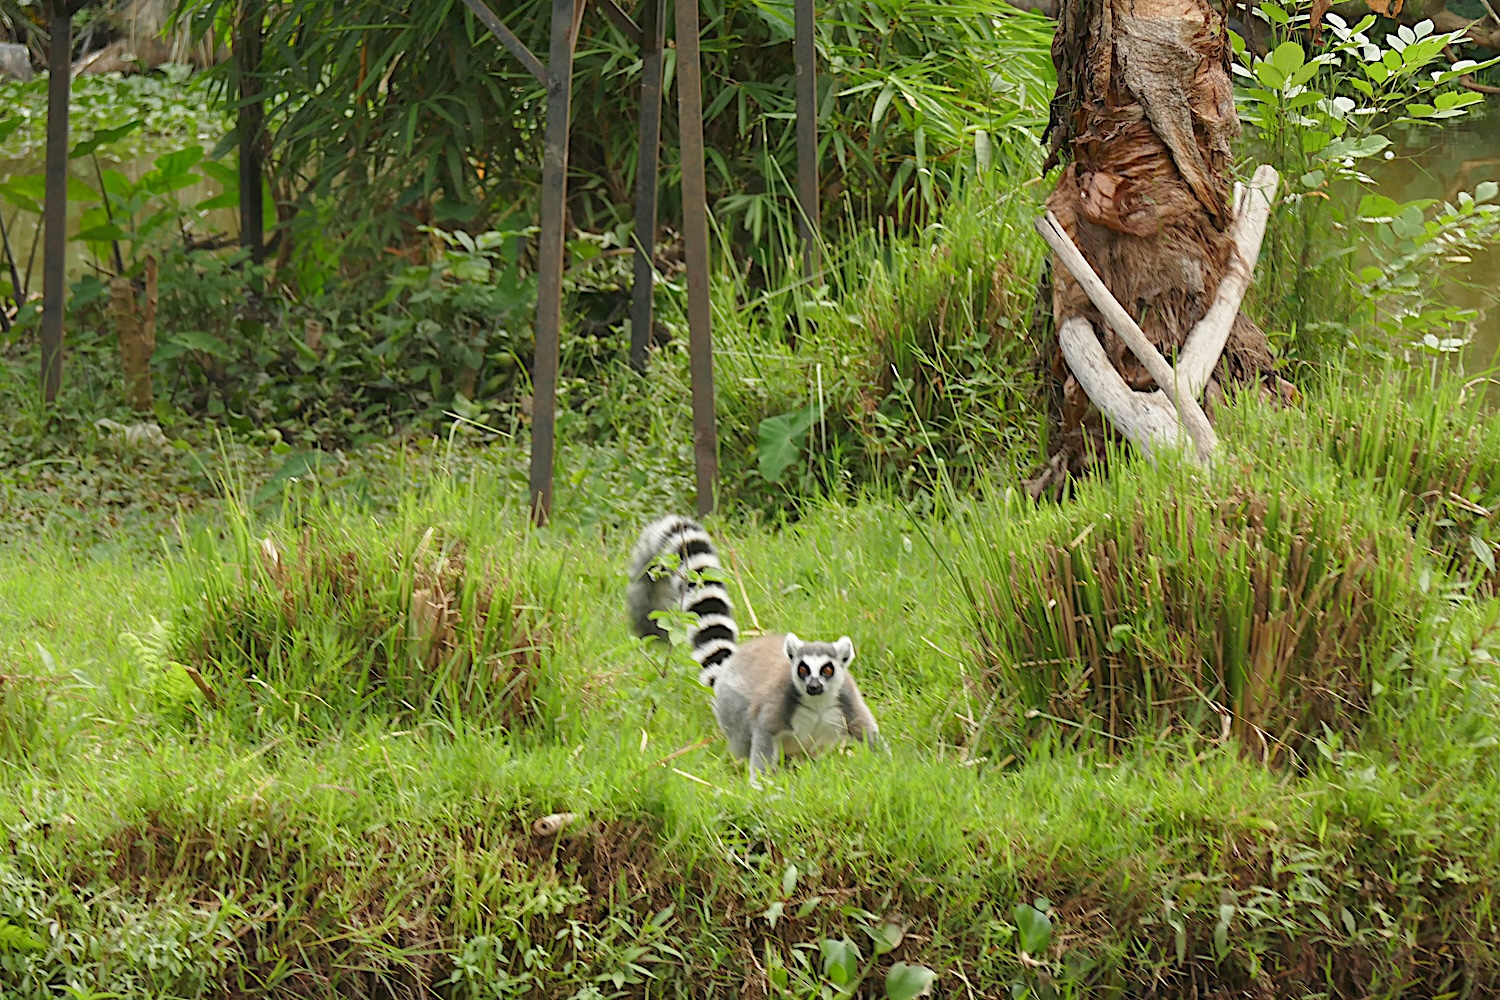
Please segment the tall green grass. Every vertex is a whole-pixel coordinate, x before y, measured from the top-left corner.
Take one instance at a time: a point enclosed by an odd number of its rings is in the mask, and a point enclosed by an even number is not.
[[[1030,226],[1040,207],[1040,190],[973,177],[937,222],[912,237],[868,230],[824,251],[824,272],[816,285],[799,279],[800,247],[792,217],[766,222],[781,252],[771,267],[722,268],[712,285],[718,429],[724,497],[771,512],[793,509],[808,495],[855,496],[863,489],[893,490],[915,497],[949,478],[967,486],[987,475],[1011,476],[1030,472],[1046,455],[1036,430],[1044,422],[1036,363],[1041,351],[1029,332],[1033,290],[1045,247]],[[591,417],[561,415],[559,427],[580,428],[598,414],[594,440],[630,439],[651,462],[668,455],[689,468],[691,431],[684,402],[690,395],[686,324],[679,292],[670,289],[659,299],[671,343],[655,353],[644,380],[621,364],[601,382],[575,382],[565,406]],[[782,471],[762,461],[778,421],[794,424],[794,461]]]
[[[406,501],[384,515],[350,511],[315,495],[262,534],[250,509],[234,501],[227,509],[228,545],[206,531],[188,537],[171,576],[182,609],[169,630],[170,665],[187,672],[211,706],[252,721],[257,731],[337,725],[368,716],[411,723],[434,718],[446,726],[546,730],[563,714],[563,691],[552,674],[551,593],[522,514],[510,504],[487,509],[476,502],[471,488],[438,486],[419,503]]]
[[[1118,741],[1181,727],[1217,740],[1233,735],[1253,756],[1280,761],[1304,753],[1327,731],[1356,731],[1369,712],[1372,692],[1392,683],[1384,668],[1396,650],[1410,648],[1434,606],[1416,581],[1427,561],[1404,532],[1393,529],[1386,509],[1325,476],[1321,482],[1304,467],[1251,473],[1234,467],[1209,475],[1168,467],[1155,471],[1129,466],[1117,476],[1081,489],[1073,503],[1028,517],[997,517],[983,509],[973,517],[968,577],[975,606],[980,669],[973,682],[996,726],[1023,740],[1039,728],[1075,734],[1095,742]]]
[[[1350,996],[1484,995],[1500,985],[1493,912],[1500,797],[1496,604],[1442,557],[1446,543],[1366,461],[1323,447],[1318,426],[1376,391],[1347,381],[1308,393],[1305,414],[1233,399],[1220,414],[1225,460],[1210,473],[1121,461],[1062,507],[954,491],[941,515],[917,515],[895,496],[805,501],[796,524],[770,528],[741,515],[714,519],[744,629],[854,637],[859,682],[893,746],[890,758],[855,747],[785,771],[757,792],[725,750],[685,652],[651,649],[630,637],[620,604],[625,554],[656,493],[630,507],[628,462],[606,470],[580,448],[564,454],[555,524],[530,530],[513,513],[525,487],[516,455],[410,466],[390,478],[412,484],[401,504],[360,508],[328,493],[315,503],[233,512],[217,545],[202,539],[167,558],[170,574],[36,550],[0,549],[0,652],[62,690],[39,719],[54,735],[0,762],[0,919],[36,938],[0,945],[0,984],[8,997],[50,998],[66,985],[129,996],[368,997],[818,996],[824,941],[847,938],[869,957],[887,922],[903,931],[871,983],[898,961],[931,966],[943,995],[1121,996],[1232,993]],[[464,574],[443,588],[470,617],[487,580],[512,599],[492,630],[465,616],[436,672],[392,671],[412,640],[410,600],[442,551],[438,538],[464,542]],[[524,622],[538,650],[537,716],[512,725],[502,684],[458,650],[506,650],[505,629]],[[1134,681],[1027,719],[1025,708],[1045,669],[1076,680],[1096,662]],[[1211,689],[1236,653],[1285,653],[1264,699]],[[1224,731],[1211,699],[1297,749],[1299,768],[1259,749],[1248,726]],[[1067,663],[1043,667],[986,658],[992,651],[1048,645]],[[303,709],[292,713],[249,679],[274,668]],[[194,664],[221,700],[153,679]],[[533,820],[564,811],[577,817],[556,837],[534,835]],[[281,570],[260,563],[262,537],[274,540]],[[154,635],[167,637],[159,663],[143,662]],[[1479,443],[1495,432],[1454,418]],[[1068,606],[1078,643],[1055,625]]]

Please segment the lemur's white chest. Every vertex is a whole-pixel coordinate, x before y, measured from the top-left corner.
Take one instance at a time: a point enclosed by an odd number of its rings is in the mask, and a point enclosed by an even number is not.
[[[807,698],[793,712],[789,721],[790,729],[778,736],[784,756],[804,755],[811,756],[830,746],[843,741],[848,735],[845,717],[834,696],[826,695],[815,698]]]

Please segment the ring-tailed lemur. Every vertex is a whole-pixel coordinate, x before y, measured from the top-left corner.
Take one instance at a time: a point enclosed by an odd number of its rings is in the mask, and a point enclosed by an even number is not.
[[[878,727],[848,669],[855,655],[852,640],[845,635],[833,643],[803,641],[794,634],[762,636],[739,646],[732,602],[722,582],[723,573],[712,539],[696,521],[680,516],[667,516],[645,527],[631,555],[627,607],[637,635],[666,638],[666,632],[649,616],[655,611],[682,609],[696,616],[687,636],[693,657],[700,666],[699,681],[715,690],[714,713],[735,757],[749,760],[751,777],[774,768],[779,756],[810,755],[852,737],[873,746],[882,746]],[[666,569],[659,560],[668,553],[677,556],[677,565]]]

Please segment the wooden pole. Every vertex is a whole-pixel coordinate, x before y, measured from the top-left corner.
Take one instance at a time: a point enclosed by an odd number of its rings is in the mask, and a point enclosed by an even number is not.
[[[239,149],[239,174],[240,246],[250,250],[251,261],[256,264],[264,262],[265,250],[263,223],[264,214],[260,144],[264,113],[263,102],[258,98],[263,24],[263,0],[243,0],[236,58],[241,104],[238,114]]]
[[[657,222],[658,182],[665,20],[665,0],[644,0],[641,102],[636,188],[634,273],[632,290],[630,363],[638,370],[644,371],[653,326],[654,246]]]
[[[819,194],[815,28],[815,0],[795,0],[794,45],[798,174],[799,228],[804,244],[803,252],[804,276],[812,280],[820,271],[820,217]]]
[[[538,268],[538,294],[536,319],[530,488],[533,521],[540,526],[549,520],[552,497],[555,415],[561,317],[561,295],[573,48],[572,33],[576,0],[553,0],[549,57],[547,69],[547,118],[545,134]]]
[[[677,63],[685,257],[687,270],[689,335],[697,499],[697,513],[703,517],[715,508],[718,473],[708,269],[709,254],[702,116],[698,0],[675,0]]]
[[[56,399],[61,387],[64,330],[68,156],[68,126],[71,74],[72,12],[66,0],[52,0],[50,7],[49,69],[45,177],[45,221],[43,245],[43,311],[40,328],[41,372],[44,399],[49,405]]]

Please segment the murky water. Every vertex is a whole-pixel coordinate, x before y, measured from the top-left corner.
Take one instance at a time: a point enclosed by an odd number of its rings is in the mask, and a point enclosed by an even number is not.
[[[24,284],[30,261],[29,291],[40,295],[42,284],[41,218],[18,208],[0,197],[0,212],[4,213],[6,233]],[[234,236],[238,230],[237,212],[232,209],[218,209],[206,212],[194,211],[192,207],[221,193],[220,185],[200,173],[200,181],[174,192],[178,203],[190,211],[190,228],[193,236],[200,238],[216,233]],[[100,267],[112,270],[110,262],[95,262],[86,244],[70,240],[68,246],[67,277],[71,281]],[[29,175],[40,175],[44,165],[39,158],[0,159],[0,182]],[[134,181],[155,167],[152,154],[134,160],[101,162],[101,168],[118,170]],[[72,174],[96,191],[99,187],[91,161],[81,158],[71,164]],[[70,199],[68,207],[68,232],[70,236],[78,230],[82,212],[98,202],[84,203]],[[159,206],[150,206],[148,212]]]
[[[1398,158],[1382,163],[1372,171],[1383,193],[1399,201],[1434,198],[1455,202],[1459,190],[1471,191],[1482,181],[1500,181],[1500,98],[1489,98],[1492,108],[1486,116],[1466,119],[1442,128],[1415,128],[1403,135]],[[1500,346],[1500,248],[1492,248],[1463,267],[1445,291],[1447,301],[1479,312],[1470,329],[1471,341],[1463,356],[1468,371],[1482,371],[1495,364]]]

